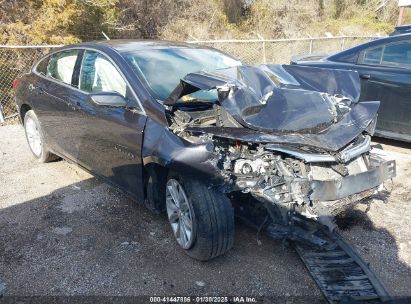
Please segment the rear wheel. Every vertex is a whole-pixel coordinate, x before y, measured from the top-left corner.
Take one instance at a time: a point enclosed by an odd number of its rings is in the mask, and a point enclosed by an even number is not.
[[[208,188],[201,182],[176,175],[171,175],[168,180],[166,186],[166,207],[169,221],[178,244],[184,249],[187,254],[196,259],[204,261],[209,260],[225,253],[232,247],[234,239],[234,214],[233,209],[229,200],[224,194]]]
[[[31,151],[33,154],[39,161],[44,163],[56,160],[58,157],[50,152],[47,148],[44,135],[41,128],[37,117],[33,110],[26,111],[24,118],[24,127],[27,141]]]

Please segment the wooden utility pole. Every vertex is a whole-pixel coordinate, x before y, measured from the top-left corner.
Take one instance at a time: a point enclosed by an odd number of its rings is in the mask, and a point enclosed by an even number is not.
[[[397,22],[397,26],[399,26],[403,24],[404,14],[405,7],[407,7],[411,6],[411,0],[398,0],[399,12],[398,20]]]
[[[402,7],[399,7],[399,14],[398,18],[397,25],[398,26],[402,25],[403,19],[403,15],[405,7],[404,6],[400,6]]]

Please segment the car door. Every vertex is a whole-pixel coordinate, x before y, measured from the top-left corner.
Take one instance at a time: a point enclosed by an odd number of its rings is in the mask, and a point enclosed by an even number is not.
[[[360,54],[358,62],[356,66],[362,80],[364,91],[361,97],[362,100],[379,100],[381,102],[377,124],[377,133],[385,136],[402,139],[411,138],[411,41],[403,41],[390,43],[380,46],[367,49]]]
[[[101,52],[94,50],[85,50],[79,72],[79,79],[78,90],[71,97],[70,102],[75,106],[80,108],[78,122],[73,128],[77,137],[78,154],[76,156],[77,161],[93,173],[102,177],[138,199],[143,198],[143,171],[141,154],[143,134],[146,118],[145,114],[125,77],[111,59]],[[122,96],[127,101],[127,106],[103,105],[93,102],[91,97],[95,94],[114,93]]]
[[[47,143],[52,150],[69,158],[73,158],[73,137],[70,130],[71,121],[77,109],[73,107],[69,101],[73,91],[72,82],[74,68],[79,58],[80,50],[76,49],[70,49],[54,53],[39,63],[36,68],[37,80],[29,85],[32,105],[39,119],[45,134]],[[43,70],[43,65],[48,66]]]

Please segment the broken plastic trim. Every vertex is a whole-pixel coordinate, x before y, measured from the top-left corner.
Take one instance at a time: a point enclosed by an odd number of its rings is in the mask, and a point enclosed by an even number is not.
[[[347,176],[339,179],[329,180],[324,181],[316,180],[310,182],[310,186],[312,191],[309,196],[311,200],[325,201],[338,200],[353,194],[358,193],[375,188],[382,184],[386,180],[394,177],[396,173],[395,170],[395,161],[384,161],[378,160],[378,165],[374,168],[364,172]]]
[[[347,148],[339,153],[335,156],[327,154],[315,154],[297,150],[290,148],[281,147],[277,145],[271,144],[265,145],[266,150],[282,152],[296,157],[310,163],[315,162],[336,162],[341,161],[345,163],[354,158],[370,150],[371,137],[367,135],[362,143],[356,146]]]
[[[266,150],[281,152],[294,156],[307,162],[336,162],[336,158],[334,156],[326,154],[313,154],[295,150],[288,148],[281,147],[274,145],[270,145],[270,144],[265,146]]]
[[[362,143],[351,148],[348,148],[339,153],[339,157],[344,163],[370,150],[371,137],[367,135]]]

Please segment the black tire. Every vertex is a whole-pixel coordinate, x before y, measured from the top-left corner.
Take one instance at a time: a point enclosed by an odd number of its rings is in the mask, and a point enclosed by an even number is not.
[[[150,210],[158,214],[165,212],[165,200],[166,194],[165,196],[166,191],[165,186],[167,179],[167,173],[163,167],[157,166],[148,166],[144,168],[146,173],[145,175],[146,183],[146,198],[144,202],[145,206]]]
[[[57,160],[59,157],[49,151],[46,143],[44,134],[42,130],[38,119],[34,111],[30,110],[25,113],[24,119],[24,123],[26,139],[31,151],[35,158],[37,158],[39,162],[45,163]],[[29,142],[28,134],[27,129],[27,122],[28,120],[32,120],[35,124],[38,131],[40,135],[41,145],[41,149],[40,153],[35,153],[35,152]]]
[[[194,238],[193,242],[190,248],[186,249],[183,248],[188,255],[193,258],[202,261],[206,261],[222,255],[232,248],[234,241],[234,212],[230,200],[222,193],[212,189],[208,189],[202,182],[189,178],[185,178],[171,173],[168,179],[172,178],[177,180],[182,186],[193,214]]]

